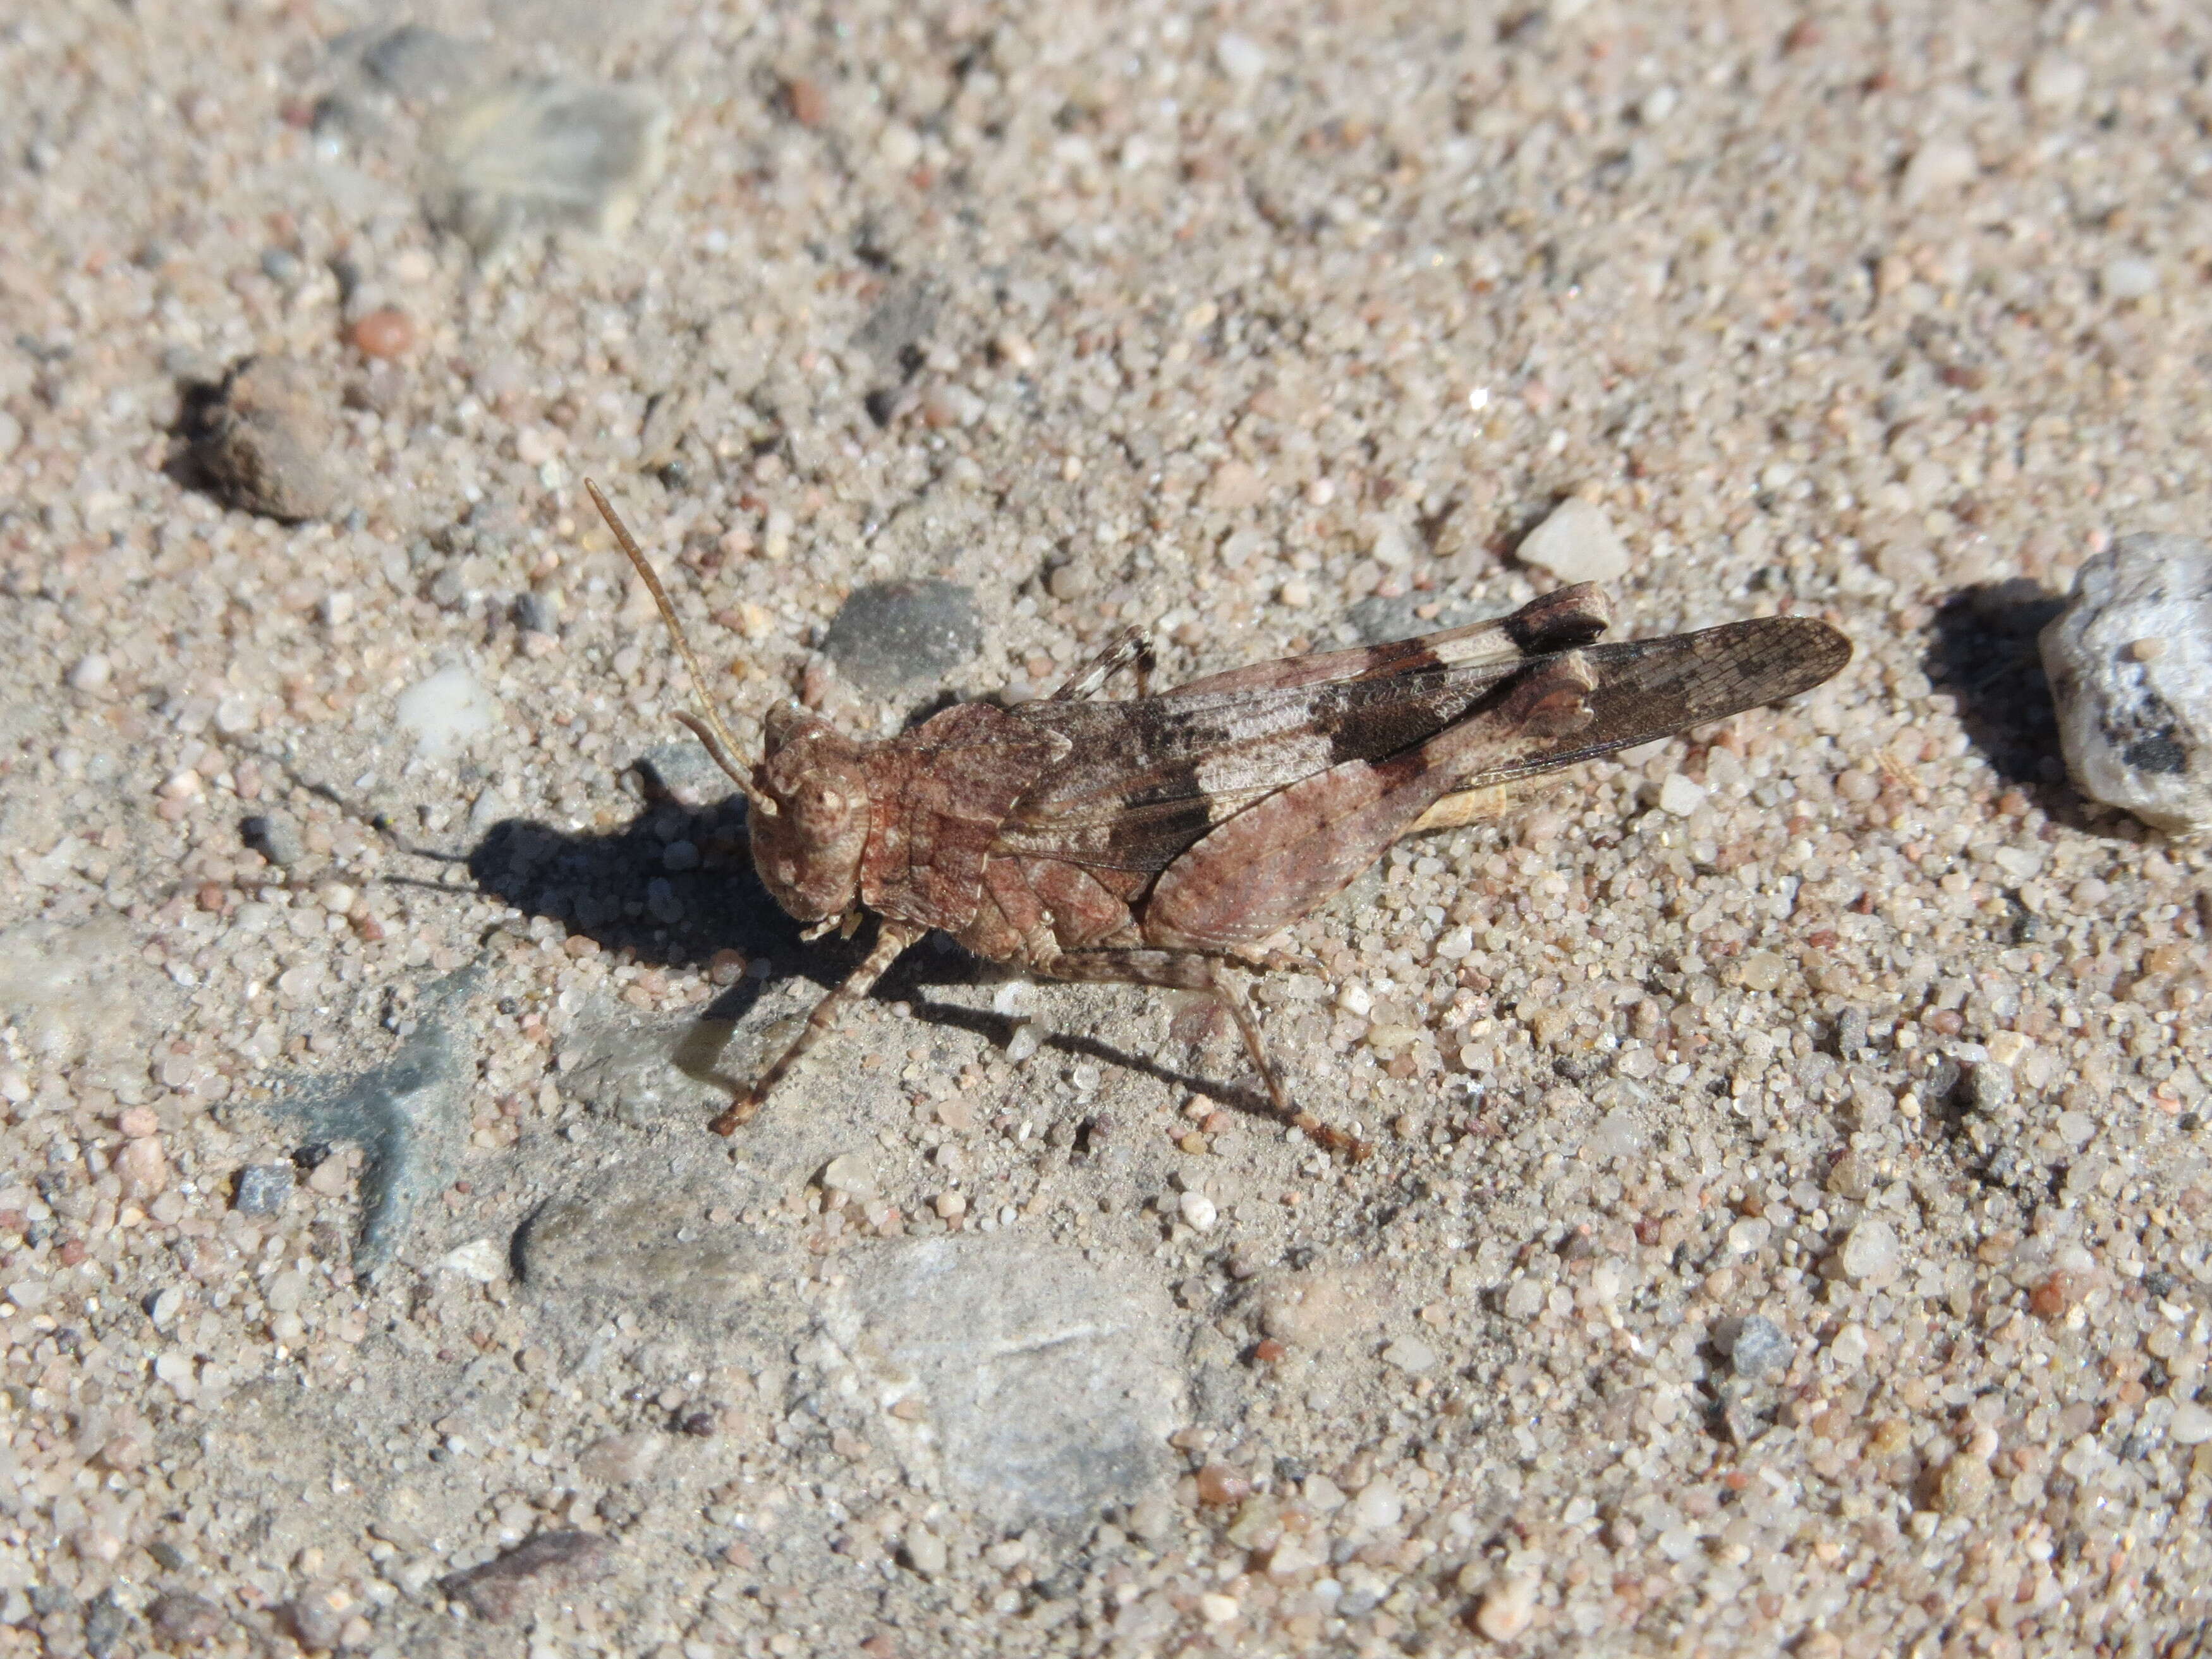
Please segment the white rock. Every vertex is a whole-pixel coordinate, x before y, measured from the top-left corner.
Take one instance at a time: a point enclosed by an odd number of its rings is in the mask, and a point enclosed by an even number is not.
[[[1216,61],[1224,75],[1234,82],[1248,85],[1255,82],[1266,72],[1268,58],[1264,49],[1249,37],[1231,32],[1224,33],[1216,44]]]
[[[1203,1232],[1212,1229],[1218,1217],[1215,1203],[1203,1193],[1192,1191],[1184,1193],[1178,1199],[1178,1209],[1182,1219],[1196,1231]]]
[[[1385,1362],[1411,1375],[1419,1375],[1434,1368],[1439,1358],[1437,1352],[1431,1344],[1417,1337],[1407,1336],[1395,1340],[1383,1349],[1382,1357]]]
[[[2177,1406],[2169,1425],[2169,1436],[2177,1443],[2184,1445],[2198,1445],[2212,1440],[2212,1411],[2194,1401],[2185,1401]]]
[[[1522,541],[1516,554],[1522,562],[1547,571],[1564,582],[1604,582],[1616,580],[1627,571],[1630,562],[1627,550],[1602,509],[1579,497],[1571,495]]]
[[[499,1245],[490,1238],[478,1238],[453,1249],[439,1260],[437,1267],[480,1284],[494,1284],[507,1278],[507,1258]]]
[[[1540,1583],[1534,1575],[1516,1574],[1498,1577],[1484,1595],[1474,1620],[1479,1632],[1493,1642],[1503,1644],[1516,1641],[1532,1623]]]
[[[2160,282],[2156,266],[2148,260],[2133,257],[2120,257],[2107,261],[2100,271],[2100,289],[2105,298],[2116,301],[2130,301],[2143,299],[2156,290]]]
[[[2054,50],[2039,55],[2030,66],[2023,88],[2030,105],[2047,110],[2063,110],[2078,101],[2087,88],[2088,76],[2085,66]]]
[[[1846,1237],[1838,1252],[1838,1264],[1845,1275],[1855,1283],[1876,1289],[1894,1280],[1899,1271],[1899,1243],[1893,1225],[1879,1217],[1869,1217],[1858,1222]]]
[[[90,692],[104,690],[110,683],[112,674],[112,660],[104,653],[94,652],[86,654],[76,662],[69,676],[69,683],[76,690]]]
[[[2212,547],[2191,537],[2142,532],[2125,537],[2082,566],[2067,610],[2041,633],[2040,653],[2058,712],[2062,746],[2075,784],[2091,799],[2126,809],[2154,826],[2182,835],[2212,829]]]
[[[1663,811],[1678,817],[1688,817],[1705,803],[1708,793],[1705,788],[1682,774],[1669,774],[1661,787],[1659,803]]]
[[[441,670],[402,692],[397,701],[396,716],[400,727],[414,735],[419,754],[429,758],[443,758],[467,739],[491,729],[500,717],[500,707],[465,669],[457,665]]]
[[[1979,163],[1971,146],[1952,140],[1935,140],[1921,145],[1906,165],[1899,184],[1899,198],[1908,206],[1921,204],[1934,198],[1954,192],[1977,175]]]
[[[823,1171],[822,1184],[827,1191],[844,1193],[849,1197],[866,1198],[876,1196],[879,1190],[876,1175],[865,1158],[858,1153],[846,1153],[830,1160]]]
[[[914,1570],[924,1577],[935,1577],[944,1573],[948,1564],[949,1553],[945,1541],[918,1519],[908,1523],[904,1538],[908,1559]]]
[[[1367,1530],[1376,1530],[1396,1525],[1404,1513],[1402,1498],[1393,1483],[1379,1476],[1364,1486],[1352,1503],[1352,1520],[1358,1528]]]

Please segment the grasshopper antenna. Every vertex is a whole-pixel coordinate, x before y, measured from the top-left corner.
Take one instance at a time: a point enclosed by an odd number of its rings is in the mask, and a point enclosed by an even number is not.
[[[697,737],[714,761],[736,783],[755,813],[767,817],[778,816],[779,808],[735,761],[738,745],[725,726],[709,691],[708,678],[677,617],[666,592],[638,544],[594,481],[586,478],[582,483],[623,552],[649,590],[686,665],[705,719],[681,712],[674,716]]]

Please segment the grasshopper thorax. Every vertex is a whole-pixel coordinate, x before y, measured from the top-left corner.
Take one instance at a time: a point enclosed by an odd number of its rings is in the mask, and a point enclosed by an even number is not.
[[[773,709],[765,721],[766,755],[754,772],[755,784],[776,810],[771,814],[755,811],[750,825],[754,859],[761,879],[781,906],[795,919],[809,924],[834,921],[849,910],[857,901],[861,860],[869,834],[870,810],[864,746],[793,704]]]

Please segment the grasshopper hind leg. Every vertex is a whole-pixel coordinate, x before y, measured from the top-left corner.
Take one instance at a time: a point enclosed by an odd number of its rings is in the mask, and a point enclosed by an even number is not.
[[[1204,992],[1224,1007],[1236,1023],[1248,1052],[1277,1112],[1317,1144],[1359,1163],[1372,1152],[1371,1145],[1294,1106],[1266,1051],[1255,1017],[1240,985],[1219,974],[1214,956],[1197,951],[1147,948],[1085,950],[1062,953],[1039,969],[1063,981],[1118,983]]]

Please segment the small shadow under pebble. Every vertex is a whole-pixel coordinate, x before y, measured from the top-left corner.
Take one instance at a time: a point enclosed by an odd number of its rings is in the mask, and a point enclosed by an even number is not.
[[[2048,810],[2069,795],[2057,787],[2065,775],[2057,734],[2056,710],[2038,652],[2037,635],[2065,607],[2063,599],[2024,578],[1966,587],[1950,595],[1937,609],[1923,668],[1934,689],[1956,697],[1960,720],[1972,743],[2006,783],[2031,787],[2047,798],[2038,801]]]

